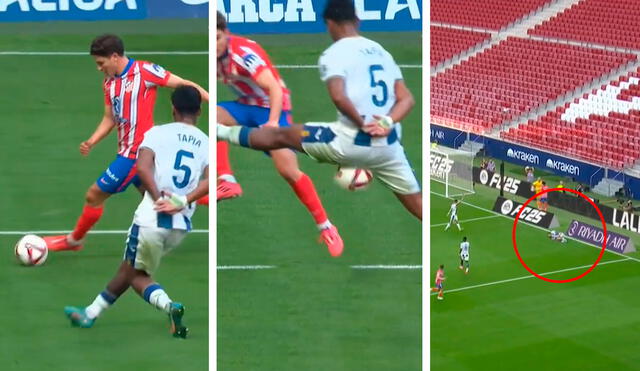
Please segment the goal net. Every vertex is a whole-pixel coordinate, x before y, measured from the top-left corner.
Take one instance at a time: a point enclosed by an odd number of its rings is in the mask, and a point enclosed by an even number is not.
[[[446,147],[439,146],[430,150],[430,171],[431,179],[445,185],[445,196],[449,198],[474,193],[473,184],[473,162],[474,156],[471,152],[463,151]]]

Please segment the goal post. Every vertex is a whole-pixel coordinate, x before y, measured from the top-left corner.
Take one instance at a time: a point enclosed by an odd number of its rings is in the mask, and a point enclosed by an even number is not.
[[[467,151],[463,151],[447,147],[437,146],[430,149],[430,171],[431,179],[445,185],[445,197],[449,198],[474,193],[473,182],[473,166],[474,154]]]

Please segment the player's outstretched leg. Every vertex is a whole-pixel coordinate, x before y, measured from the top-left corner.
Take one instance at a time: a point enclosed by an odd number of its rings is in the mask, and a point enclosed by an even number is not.
[[[451,225],[450,221],[445,227],[444,231],[447,231],[450,227],[450,223]]]
[[[459,222],[459,221],[456,220],[455,225],[456,223],[456,225],[459,230],[460,231],[462,231],[463,230]]]
[[[320,242],[325,243],[331,256],[337,257],[342,254],[344,246],[343,241],[336,228],[330,221],[310,177],[301,171],[300,171],[295,153],[287,149],[275,150],[270,152],[276,168],[278,172],[289,184],[300,201],[307,209],[313,218],[320,232]]]
[[[233,174],[229,160],[228,149],[228,143],[223,141],[217,141],[217,172],[218,176],[217,195],[217,201],[234,198],[238,197],[242,195],[242,189]]]
[[[104,203],[112,194],[102,191],[95,182],[86,193],[86,203],[73,231],[68,235],[49,236],[43,237],[49,250],[56,251],[70,250],[77,251],[83,249],[82,241],[87,233],[100,219],[103,213],[104,207]]]
[[[257,150],[266,151],[287,148],[295,149],[304,153],[302,146],[302,140],[304,133],[304,129],[302,125],[293,125],[289,127],[282,127],[278,128],[268,127],[254,128],[239,126],[228,127],[217,123],[217,139],[228,141],[233,144]]]

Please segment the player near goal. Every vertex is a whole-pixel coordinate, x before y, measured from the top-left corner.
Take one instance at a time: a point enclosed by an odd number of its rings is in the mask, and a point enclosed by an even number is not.
[[[228,127],[217,124],[217,138],[246,147],[258,150],[270,150],[280,148],[291,148],[306,153],[316,161],[368,169],[388,188],[392,191],[405,208],[418,219],[422,220],[422,195],[419,184],[400,143],[396,124],[407,116],[415,104],[412,94],[405,85],[400,69],[388,52],[377,43],[358,34],[358,21],[353,2],[348,0],[329,0],[323,14],[329,34],[335,42],[322,54],[319,61],[321,77],[338,112],[338,122],[310,122],[304,125],[294,125],[290,127],[272,128]]]
[[[460,252],[459,250],[460,258],[460,264],[459,269],[464,270],[465,270],[465,274],[468,274],[470,266],[469,259],[470,244],[469,243],[466,236],[464,236],[460,245]]]
[[[238,100],[217,103],[217,123],[228,126],[265,127],[289,127],[291,123],[291,100],[290,93],[279,73],[262,47],[254,41],[229,33],[224,15],[217,11],[217,46],[218,78],[238,95]],[[330,252],[343,251],[343,242],[337,229],[330,221],[310,177],[299,169],[296,153],[288,149],[276,149],[269,152],[277,171],[290,186],[300,201],[307,209],[313,218],[320,233],[320,238],[327,246]],[[242,191],[233,174],[229,160],[227,142],[220,140],[217,144],[217,170],[218,176],[217,201],[241,196]]]
[[[462,199],[458,200],[454,200],[451,205],[447,215],[449,217],[449,221],[446,226],[444,230],[446,231],[450,228],[451,224],[455,224],[460,232],[461,230],[462,232],[462,227],[461,227],[459,222],[457,213],[458,207],[462,201]]]
[[[551,230],[548,234],[548,238],[552,240],[552,241],[556,241],[562,243],[566,243],[567,241],[565,234],[561,232],[556,232],[555,230]]]
[[[49,249],[53,251],[82,249],[83,240],[86,234],[101,218],[106,200],[113,195],[125,191],[132,183],[142,192],[141,183],[136,171],[136,157],[145,133],[153,127],[153,112],[156,99],[157,87],[176,88],[183,85],[192,86],[198,90],[204,100],[208,102],[208,93],[200,86],[171,73],[158,65],[144,61],[137,61],[126,56],[123,42],[117,35],[106,34],[97,37],[91,42],[90,53],[95,61],[98,70],[104,74],[104,112],[102,120],[90,138],[80,144],[80,154],[85,156],[116,127],[118,134],[118,152],[116,158],[89,188],[85,196],[85,204],[81,214],[72,232],[67,235],[51,236],[43,237]],[[201,201],[208,204],[208,196]]]
[[[138,152],[137,166],[139,175],[146,192],[135,213],[125,245],[124,261],[120,265],[119,269],[107,286],[87,308],[66,306],[65,312],[74,327],[90,328],[101,313],[112,305],[131,286],[145,301],[169,315],[172,336],[183,338],[187,336],[187,328],[181,323],[185,307],[180,303],[172,301],[162,287],[151,278],[158,268],[163,256],[178,246],[191,228],[191,219],[195,211],[195,201],[208,193],[208,136],[195,126],[200,113],[201,101],[200,93],[192,86],[176,88],[171,97],[175,122],[155,127],[147,132]]]

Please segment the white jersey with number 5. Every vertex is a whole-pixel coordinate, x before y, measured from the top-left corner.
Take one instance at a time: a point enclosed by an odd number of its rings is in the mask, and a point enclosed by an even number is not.
[[[196,188],[203,175],[205,169],[208,165],[208,136],[195,126],[182,123],[171,123],[154,127],[147,132],[140,147],[152,150],[155,154],[155,168],[154,177],[159,191],[167,191],[173,194],[186,195]],[[174,229],[191,230],[191,218],[195,210],[195,204],[191,204],[180,212],[172,216],[154,211],[154,203],[147,192],[135,212],[134,223],[143,227],[156,227],[168,229]]]
[[[322,82],[326,82],[332,78],[338,77],[344,80],[346,94],[366,123],[373,121],[373,115],[388,115],[391,109],[396,102],[395,89],[395,81],[403,79],[400,69],[391,55],[378,43],[364,37],[359,36],[343,38],[337,41],[324,51],[319,60],[319,65]],[[358,128],[346,117],[338,111],[338,120],[346,133],[355,136]],[[372,141],[371,145],[385,145],[386,141],[377,139]]]

